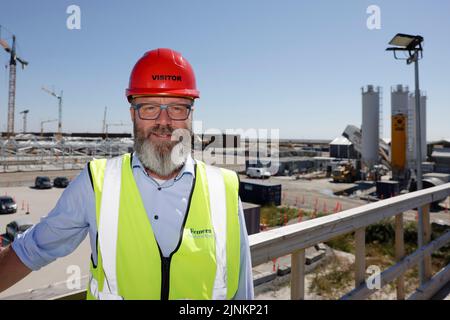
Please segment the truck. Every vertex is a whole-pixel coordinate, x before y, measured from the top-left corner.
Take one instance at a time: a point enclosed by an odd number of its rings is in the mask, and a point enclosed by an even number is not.
[[[351,183],[357,180],[357,174],[356,169],[351,162],[341,162],[332,172],[332,176],[333,182],[340,183]]]
[[[266,179],[270,178],[271,174],[268,170],[264,168],[254,167],[249,167],[248,169],[247,167],[246,175],[250,178],[257,178]]]

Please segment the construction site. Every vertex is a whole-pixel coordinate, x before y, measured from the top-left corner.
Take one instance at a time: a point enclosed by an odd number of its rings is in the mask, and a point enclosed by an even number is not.
[[[243,204],[246,227],[250,242],[255,299],[302,299],[311,300],[334,299],[374,299],[405,300],[450,299],[450,140],[431,141],[427,136],[428,95],[425,91],[395,83],[389,88],[363,83],[352,92],[361,102],[361,124],[341,123],[342,130],[329,139],[304,139],[300,136],[289,139],[256,139],[240,134],[194,132],[191,145],[193,158],[209,164],[233,170],[240,176],[239,196]],[[31,227],[36,224],[54,208],[64,189],[50,185],[45,191],[38,186],[38,178],[47,177],[56,184],[56,178],[75,179],[93,158],[110,158],[135,151],[132,122],[109,122],[107,106],[97,132],[70,132],[65,129],[63,90],[51,89],[42,84],[36,84],[57,110],[57,116],[41,114],[40,131],[34,132],[27,129],[27,122],[39,112],[30,108],[22,110],[16,107],[16,82],[22,77],[26,77],[27,67],[33,63],[16,53],[16,36],[11,33],[10,41],[1,38],[11,32],[3,30],[0,34],[1,53],[9,56],[7,115],[0,115],[1,123],[6,118],[6,130],[0,135],[0,196],[14,201],[15,213],[0,214],[0,246],[7,247],[14,239],[6,228],[15,220],[26,219]],[[85,299],[88,280],[91,249],[88,236],[73,253],[36,272],[0,294],[0,299]],[[71,266],[79,266],[79,287],[68,285],[68,272]],[[413,63],[423,51],[419,39],[414,38],[414,46],[408,48]],[[383,135],[385,118],[391,123],[390,133]],[[391,106],[382,106],[386,90]],[[57,131],[48,129],[49,123],[57,124]],[[22,124],[21,129],[15,126],[17,118]],[[6,100],[0,95],[1,105]]]

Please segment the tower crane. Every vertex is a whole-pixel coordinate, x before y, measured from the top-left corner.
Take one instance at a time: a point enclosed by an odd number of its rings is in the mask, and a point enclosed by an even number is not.
[[[22,114],[23,114],[23,130],[22,130],[24,134],[27,130],[27,115],[29,112],[28,108],[27,110],[24,110],[19,113]]]
[[[23,59],[16,54],[16,36],[12,34],[12,45],[10,46],[5,40],[1,39],[1,33],[0,35],[0,44],[6,52],[10,54],[9,69],[9,79],[8,102],[8,106],[7,129],[7,136],[9,137],[14,135],[14,121],[15,105],[16,83],[16,70],[17,60],[21,65],[23,69],[29,63]],[[1,25],[0,30],[1,32]]]
[[[52,120],[47,120],[41,121],[41,138],[43,135],[43,125],[46,123],[55,122],[59,120],[57,119],[50,119]]]
[[[55,91],[50,90],[45,87],[42,87],[41,89],[51,95],[58,99],[58,135],[57,133],[58,138],[61,138],[62,136],[62,103],[63,97],[62,99],[63,91],[61,91],[59,95],[54,92]]]
[[[107,106],[105,106],[104,113],[103,121],[102,132],[104,135],[106,132],[106,122],[107,110]]]

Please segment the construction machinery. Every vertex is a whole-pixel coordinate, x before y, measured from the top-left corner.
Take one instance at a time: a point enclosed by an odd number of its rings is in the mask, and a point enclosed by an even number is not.
[[[16,84],[16,69],[17,61],[21,62],[22,70],[29,63],[16,55],[16,38],[14,34],[12,36],[12,45],[10,46],[5,40],[1,39],[1,33],[0,36],[0,44],[6,52],[10,54],[9,69],[9,75],[8,106],[7,129],[7,137],[14,136],[14,120],[15,106]],[[0,30],[1,32],[1,25]]]
[[[58,95],[52,90],[50,90],[44,87],[41,88],[41,89],[51,95],[58,99],[58,129],[57,138],[59,141],[62,137],[62,99],[63,91]]]
[[[353,125],[348,125],[345,129],[342,135],[346,138],[353,144],[354,148],[358,153],[362,153],[362,136],[361,129]],[[389,156],[391,147],[382,139],[379,139],[379,148],[380,162],[384,165],[389,168],[391,167]]]
[[[337,166],[332,172],[332,176],[333,182],[340,183],[351,183],[357,180],[357,171],[354,165],[349,161],[341,161]]]
[[[102,129],[102,133],[105,134],[106,132],[106,124],[107,110],[107,106],[105,106],[104,113],[103,122]]]
[[[28,108],[27,110],[24,110],[19,113],[22,114],[23,114],[23,127],[22,131],[23,133],[27,132],[27,116],[29,112]]]
[[[45,123],[55,122],[59,120],[56,119],[50,119],[52,120],[47,120],[41,121],[40,126],[41,124],[41,137],[43,136],[44,126]]]

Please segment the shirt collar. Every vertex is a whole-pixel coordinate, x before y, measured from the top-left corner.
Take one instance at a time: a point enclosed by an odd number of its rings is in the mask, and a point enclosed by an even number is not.
[[[174,180],[176,181],[180,179],[184,174],[191,174],[194,178],[195,176],[195,162],[191,155],[192,154],[188,154],[186,161],[182,168]],[[132,168],[140,168],[146,175],[147,173],[144,167],[135,152],[133,152],[132,159]]]

